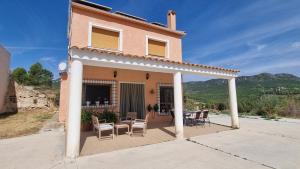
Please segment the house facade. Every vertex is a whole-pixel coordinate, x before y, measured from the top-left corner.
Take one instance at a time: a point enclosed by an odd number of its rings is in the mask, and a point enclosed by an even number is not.
[[[171,121],[171,111],[174,111],[176,135],[177,138],[183,138],[183,127],[182,82],[182,74],[196,74],[202,76],[207,76],[228,79],[229,81],[230,105],[232,113],[232,126],[237,129],[238,127],[235,81],[238,71],[224,68],[188,63],[182,61],[182,39],[186,33],[176,29],[176,13],[172,10],[167,13],[167,25],[148,22],[144,19],[121,12],[112,12],[111,8],[88,2],[89,1],[72,1],[70,5],[68,39],[69,37],[68,62],[68,69],[61,72],[61,88],[59,118],[60,122],[66,122],[67,130],[67,146],[66,155],[69,157],[76,157],[79,153],[81,111],[85,109],[96,109],[100,111],[105,109],[109,109],[118,112],[118,116],[126,116],[126,112],[138,112],[138,118],[144,118],[147,111],[147,106],[157,104],[159,109],[155,116],[149,119],[149,122]]]

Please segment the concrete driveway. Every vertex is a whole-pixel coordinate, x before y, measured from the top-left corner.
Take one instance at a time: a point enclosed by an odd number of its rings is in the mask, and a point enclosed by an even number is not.
[[[105,153],[89,156],[81,157],[74,161],[63,160],[64,141],[62,133],[49,132],[31,136],[9,140],[0,141],[0,168],[40,168],[71,169],[76,168],[83,169],[87,168],[92,169],[106,169],[110,168],[117,169],[141,169],[168,168],[175,169],[184,168],[227,169],[272,168],[295,169],[300,168],[300,120],[295,120],[283,119],[279,121],[273,121],[258,119],[240,118],[241,129],[226,131],[214,134],[204,135],[185,140],[173,141],[157,144]],[[227,116],[212,116],[212,121],[225,124],[229,124],[231,119]]]
[[[55,131],[41,132],[41,133],[28,136],[6,139],[0,140],[0,168],[3,169],[49,169],[64,163],[64,149],[65,145],[64,138],[65,138],[63,130],[57,130]]]
[[[168,168],[172,169],[189,168],[223,169],[232,168],[236,169],[267,168],[298,169],[300,165],[300,120],[284,119],[277,121],[272,121],[261,119],[240,118],[241,129],[226,131],[214,134],[204,135],[191,138],[187,140],[174,141],[130,149],[101,154],[90,156],[82,157],[71,163],[66,164],[64,167],[92,168],[118,168],[139,169]],[[212,117],[212,121],[224,124],[230,124],[230,116],[222,115]]]

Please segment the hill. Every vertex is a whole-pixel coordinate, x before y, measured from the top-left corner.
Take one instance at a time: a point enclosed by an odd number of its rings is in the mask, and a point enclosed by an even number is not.
[[[289,74],[275,74],[263,73],[258,75],[250,76],[241,76],[236,78],[237,93],[238,99],[242,99],[246,97],[253,97],[253,98],[268,94],[279,95],[296,95],[300,94],[300,78],[296,76]],[[185,96],[192,99],[207,103],[208,102],[223,102],[221,103],[227,102],[228,96],[228,87],[227,80],[221,79],[213,79],[206,81],[198,81],[188,82],[184,83]]]

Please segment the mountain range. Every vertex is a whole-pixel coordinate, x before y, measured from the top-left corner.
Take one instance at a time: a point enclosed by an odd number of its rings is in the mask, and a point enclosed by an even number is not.
[[[296,96],[300,98],[300,77],[291,74],[287,74],[283,73],[279,74],[261,73],[261,74],[250,76],[241,76],[236,78],[237,93],[238,99],[246,98],[256,98],[262,95],[272,94],[273,95],[292,95]],[[228,91],[228,87],[227,80],[221,79],[211,79],[213,80],[201,81],[197,81],[185,82],[184,85],[185,96],[191,99],[207,103],[208,102],[222,103],[226,103],[229,96]]]

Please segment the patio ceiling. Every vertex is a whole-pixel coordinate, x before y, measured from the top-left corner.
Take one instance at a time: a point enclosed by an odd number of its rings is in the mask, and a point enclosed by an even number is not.
[[[197,74],[197,75],[213,77],[217,78],[230,79],[237,76],[239,70],[228,69],[216,67],[205,65],[188,63],[184,62],[180,62],[172,61],[161,58],[156,58],[148,56],[140,56],[124,54],[120,52],[112,52],[99,49],[87,48],[70,47],[70,56],[72,60],[79,60],[85,65],[97,66],[113,68],[117,68],[134,70],[147,71],[167,73],[174,73],[179,71],[185,74]]]

